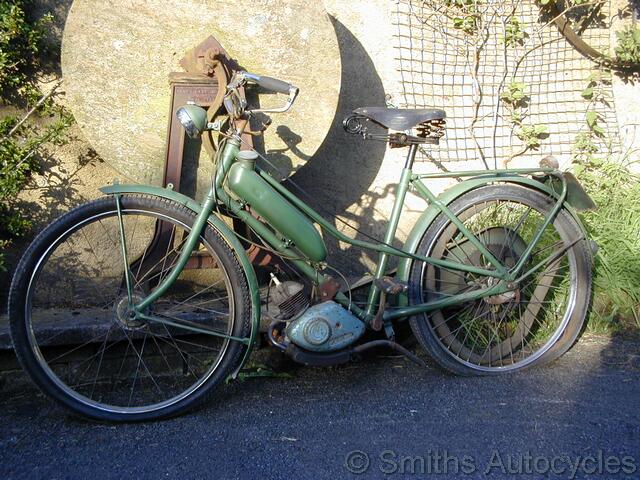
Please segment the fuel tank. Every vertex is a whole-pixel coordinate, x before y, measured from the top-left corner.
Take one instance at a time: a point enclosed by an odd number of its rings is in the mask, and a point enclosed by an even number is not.
[[[270,226],[287,239],[293,242],[293,246],[311,260],[319,262],[325,260],[327,255],[326,247],[322,238],[312,223],[301,212],[285,199],[255,171],[251,162],[239,162],[232,165],[227,176],[227,185],[232,192],[250,205],[251,209],[268,222]]]

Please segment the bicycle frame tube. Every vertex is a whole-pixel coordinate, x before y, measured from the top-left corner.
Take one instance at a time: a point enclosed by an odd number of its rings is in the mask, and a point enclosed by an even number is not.
[[[215,206],[215,199],[213,195],[213,188],[208,193],[203,204],[201,213],[198,215],[181,251],[176,263],[167,276],[154,291],[149,294],[143,301],[133,306],[134,311],[141,313],[165,293],[170,288],[180,275],[191,255],[198,245],[200,236],[207,222],[209,216],[212,212]]]
[[[205,226],[210,215],[213,211],[216,205],[216,190],[213,184],[205,198],[203,205],[185,242],[182,250],[174,266],[167,277],[140,303],[133,305],[133,310],[140,315],[144,315],[144,310],[152,304],[159,298],[164,295],[177,279],[186,265],[191,255],[196,248],[199,242],[199,238]],[[225,148],[220,161],[222,166],[229,165],[234,161],[238,151],[238,147],[239,143],[231,141]],[[118,209],[118,215],[122,233],[123,228],[122,215],[119,205],[119,198],[116,198]],[[132,299],[131,282],[127,281],[127,292],[130,299]],[[121,234],[122,240],[122,250],[126,255],[126,247],[123,234]],[[126,268],[125,273],[128,279],[128,268]]]
[[[378,244],[360,240],[349,237],[341,232],[319,214],[287,189],[269,174],[260,169],[259,174],[266,180],[281,194],[315,222],[319,224],[323,230],[339,240],[354,246],[395,256],[409,258],[420,261],[447,268],[454,268],[458,270],[497,278],[501,278],[503,275],[497,271],[484,269],[456,262],[431,258],[412,254],[382,243]],[[400,215],[403,202],[399,202],[399,197],[396,197],[395,203],[400,203],[400,208],[397,209],[397,214]],[[395,234],[395,230],[391,232]]]
[[[427,312],[458,303],[506,292],[508,283],[522,270],[544,230],[562,207],[566,196],[566,183],[561,175],[557,175],[563,182],[563,187],[556,204],[515,267],[509,272],[443,202],[436,197],[420,179],[427,178],[479,176],[486,175],[487,171],[474,171],[439,174],[413,175],[411,168],[416,148],[411,148],[398,185],[398,189],[383,242],[373,243],[348,237],[269,174],[257,167],[257,173],[275,190],[331,236],[354,246],[378,252],[379,257],[374,276],[377,280],[385,275],[389,256],[403,257],[445,268],[500,279],[491,287],[456,295],[435,301],[386,311],[383,320],[388,321],[418,313]],[[175,265],[169,274],[153,292],[141,302],[132,308],[141,315],[146,315],[143,311],[165,293],[177,279],[197,245],[201,234],[209,216],[214,210],[218,201],[225,205],[235,215],[252,229],[272,248],[288,259],[307,277],[316,285],[320,284],[326,277],[318,272],[323,266],[307,259],[286,240],[282,238],[267,225],[249,213],[242,203],[231,197],[224,188],[225,178],[239,151],[239,141],[231,139],[226,142],[218,160],[215,178]],[[392,246],[408,190],[412,187],[427,202],[434,205],[452,221],[460,231],[484,256],[494,269],[481,268],[454,261],[431,258],[403,251]],[[334,299],[365,321],[370,321],[373,317],[379,298],[379,290],[374,281],[370,288],[365,309],[352,305],[346,295],[339,292]],[[515,169],[490,172],[493,176],[504,174],[521,174],[542,173],[554,175],[554,171],[547,169]]]
[[[563,186],[554,206],[545,219],[515,268],[510,273],[459,220],[444,203],[440,202],[437,198],[420,179],[431,175],[413,175],[410,169],[404,169],[398,186],[398,190],[383,243],[377,244],[351,238],[345,235],[265,171],[259,171],[260,175],[281,194],[319,225],[329,234],[338,239],[355,246],[379,252],[380,256],[376,269],[375,278],[379,278],[384,275],[387,261],[390,255],[408,258],[441,267],[495,278],[502,280],[491,289],[485,289],[472,292],[479,298],[508,291],[507,284],[515,278],[522,269],[547,226],[551,223],[566,201],[566,182],[560,173],[548,168],[524,168],[520,169],[499,170],[495,172],[479,171],[457,172],[449,174],[433,174],[433,177],[479,177],[490,174],[492,178],[503,175],[540,173],[555,176],[561,180]],[[388,246],[394,239],[407,191],[412,185],[425,201],[432,203],[441,211],[448,216],[466,238],[473,243],[489,262],[493,261],[496,270],[489,270],[467,265],[453,261],[436,259],[413,254]],[[466,294],[453,296],[443,301],[432,302],[399,309],[397,313],[385,312],[385,319],[393,319],[416,313],[429,311],[470,299]],[[377,288],[374,283],[370,288],[364,319],[371,319],[377,300]]]

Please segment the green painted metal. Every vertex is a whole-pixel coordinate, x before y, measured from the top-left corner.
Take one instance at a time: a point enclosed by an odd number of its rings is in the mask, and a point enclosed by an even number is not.
[[[430,302],[408,306],[402,306],[398,308],[387,309],[384,314],[385,321],[396,320],[420,313],[428,312],[448,307],[448,306],[457,305],[469,301],[474,301],[487,296],[496,295],[509,291],[506,286],[506,282],[500,282],[494,286],[454,295]]]
[[[519,277],[514,280],[514,283],[519,283],[523,281],[528,277],[544,266],[552,263],[556,260],[570,248],[577,243],[583,239],[583,237],[579,237],[568,245],[562,249],[549,255],[549,256],[535,265]]]
[[[513,268],[511,273],[512,279],[517,277],[520,272],[528,260],[531,253],[539,241],[548,225],[554,220],[557,214],[563,206],[566,198],[567,190],[567,186],[566,182],[562,176],[560,176],[562,183],[562,189],[560,193],[557,197],[557,201],[553,208],[546,216],[544,221],[540,226],[533,238],[521,256],[517,264]]]
[[[152,315],[143,314],[139,314],[139,318],[153,322],[175,327],[194,332],[214,336],[219,338],[223,338],[239,342],[249,346],[251,342],[250,338],[242,338],[229,335],[196,325],[183,322],[179,322],[163,317]]]
[[[234,138],[227,139],[219,150],[219,154],[216,159],[217,165],[215,177],[215,191],[216,195],[221,192],[223,183],[232,165],[235,163],[237,155],[239,151],[240,142]]]
[[[305,257],[315,262],[320,262],[325,260],[327,256],[327,250],[322,238],[312,223],[300,211],[284,198],[259,175],[255,172],[251,165],[246,163],[236,163],[231,166],[226,179],[229,189],[243,201],[247,203],[258,215],[266,220],[268,224],[284,237],[293,242],[293,246],[303,253]]]
[[[528,175],[536,173],[541,173],[543,174],[555,172],[553,168],[541,167],[539,168],[525,168],[481,170],[469,170],[453,172],[439,172],[423,174],[414,174],[411,179],[430,178],[453,178],[474,177],[487,176],[492,177],[501,176]]]
[[[241,205],[230,197],[221,187],[217,193],[218,198],[229,208],[231,212],[248,225],[273,248],[294,265],[311,281],[317,286],[327,277],[319,275],[318,270],[315,266],[311,265],[294,250],[290,248],[289,244],[285,241],[277,237],[271,229],[243,209]],[[351,303],[348,297],[342,292],[337,293],[335,300],[360,318],[364,320],[366,316],[363,310]]]
[[[190,104],[187,104],[180,107],[181,113],[185,114],[192,123],[194,128],[198,133],[202,133],[206,129],[207,125],[207,114],[206,110],[199,106]],[[182,121],[182,118],[179,119]],[[184,127],[187,129],[187,126]]]
[[[577,179],[573,174],[567,172],[563,174],[562,179],[560,179],[556,176],[548,176],[545,183],[555,190],[562,187],[562,183],[566,183],[567,194],[566,195],[567,202],[577,211],[587,211],[596,209],[597,207],[593,200],[591,199]]]
[[[559,193],[550,186],[535,179],[519,175],[507,174],[505,170],[496,175],[488,174],[484,171],[470,171],[469,173],[479,172],[483,174],[454,185],[436,197],[442,205],[449,205],[462,195],[480,187],[494,183],[512,183],[534,189],[547,194],[557,199]],[[415,253],[420,242],[429,227],[441,212],[440,208],[436,205],[429,205],[416,222],[404,244],[403,250],[409,253]],[[412,263],[415,258],[405,257],[399,260],[396,276],[397,280],[408,281]],[[587,238],[586,233],[578,216],[568,203],[564,202],[563,206],[574,218]],[[397,304],[401,307],[408,305],[408,298],[406,294],[397,295]],[[456,172],[455,176],[463,177],[467,176],[467,172]],[[541,171],[553,171],[548,169],[532,169],[534,173]],[[414,175],[412,179],[425,178],[425,175]],[[522,173],[533,173],[523,169],[518,169]],[[396,318],[406,318],[401,315]],[[451,175],[438,175],[444,177]]]
[[[463,223],[446,205],[428,189],[420,179],[415,179],[412,183],[416,189],[430,205],[435,205],[440,211],[446,215],[449,219],[458,229],[462,233],[464,237],[468,239],[497,270],[501,277],[507,274],[507,270],[502,264],[486,247]]]
[[[322,229],[326,231],[331,235],[340,240],[358,247],[375,251],[387,253],[398,257],[417,260],[446,268],[451,268],[484,276],[501,278],[503,274],[493,270],[489,270],[476,267],[457,262],[430,258],[418,255],[411,252],[381,243],[377,244],[356,239],[351,238],[341,232],[333,225],[326,220],[318,213],[291,193],[268,173],[261,171],[261,176],[267,180],[274,188],[314,221],[320,225]]]
[[[541,173],[562,178],[560,173],[549,169],[519,169],[515,175],[512,170],[499,171],[495,174],[484,171],[457,172],[452,175],[413,175],[409,169],[403,170],[398,193],[391,215],[384,241],[378,244],[349,238],[288,190],[269,174],[260,170],[256,173],[252,166],[235,163],[235,157],[239,151],[237,142],[229,139],[217,160],[218,164],[214,186],[203,206],[181,194],[162,188],[138,185],[116,185],[103,188],[103,192],[109,194],[134,193],[153,195],[175,201],[188,207],[198,215],[194,229],[200,231],[207,221],[219,231],[235,251],[247,277],[252,295],[252,328],[250,339],[231,339],[249,343],[243,365],[257,339],[260,313],[259,290],[254,271],[238,238],[220,219],[210,213],[217,201],[221,201],[233,214],[246,223],[271,247],[288,259],[317,286],[325,277],[318,272],[326,255],[326,246],[318,251],[318,244],[300,248],[307,238],[319,236],[309,219],[317,223],[329,234],[350,244],[379,252],[380,258],[376,271],[378,278],[384,274],[389,255],[401,257],[396,278],[407,281],[412,261],[417,260],[448,268],[502,279],[492,287],[449,297],[432,302],[408,307],[406,295],[399,296],[397,308],[386,310],[384,321],[399,319],[420,312],[430,311],[454,304],[508,291],[504,269],[495,258],[496,270],[488,270],[452,261],[430,258],[415,254],[418,245],[426,230],[442,211],[454,221],[460,222],[448,208],[453,201],[471,190],[494,183],[513,183],[536,189],[553,196],[557,201],[554,211],[545,219],[550,223],[561,208],[567,208],[575,218],[575,213],[565,201],[567,189],[565,181],[560,192],[555,191],[553,184],[548,185],[520,174]],[[313,236],[308,229],[295,244],[277,234],[272,228],[249,213],[245,208],[247,198],[254,209],[258,204],[272,210],[274,202],[286,201],[286,208],[278,208],[278,215],[295,215],[305,220],[294,219],[296,225],[309,225],[313,231]],[[414,227],[402,250],[392,246],[407,190],[412,185],[430,204]],[[454,186],[436,197],[419,179],[438,176],[473,177]],[[339,293],[335,300],[349,308],[362,320],[367,321],[371,318],[379,294],[372,285],[366,311],[350,303],[346,295]],[[278,219],[268,210],[262,212],[255,209],[277,230]],[[230,196],[222,185],[229,185],[231,191],[243,199],[239,201]],[[469,231],[466,236],[481,252],[485,245],[473,243],[474,236]],[[145,300],[140,306],[145,306],[154,300]],[[291,224],[281,229],[294,228]],[[492,258],[488,251],[485,257]],[[182,270],[176,267],[173,273]]]
[[[125,275],[125,281],[127,290],[128,302],[128,306],[130,309],[133,305],[133,293],[131,277],[131,272],[128,260],[127,246],[126,243],[124,226],[119,195],[115,195],[116,205],[118,218],[121,246],[121,251],[123,258],[123,267]]]
[[[252,265],[241,243],[232,230],[221,219],[214,215],[209,215],[207,219],[208,224],[219,232],[234,252],[242,268],[247,280],[250,292],[252,308],[251,315],[251,331],[246,352],[238,368],[231,376],[235,377],[247,360],[258,339],[261,311],[260,306],[259,285]],[[187,207],[197,215],[202,211],[202,205],[187,196],[166,188],[144,185],[125,185],[116,184],[103,187],[99,190],[108,195],[139,194],[154,196],[170,200]]]
[[[412,173],[409,168],[404,168],[401,175],[396,196],[383,241],[389,245],[393,243],[408,189]],[[369,317],[373,316],[380,293],[379,289],[374,281],[369,291],[366,308],[366,313]],[[375,280],[383,277],[386,272],[390,253],[380,252],[374,276]]]
[[[175,282],[183,270],[191,255],[196,248],[200,240],[200,236],[215,205],[215,201],[211,192],[209,192],[194,223],[177,260],[171,271],[161,283],[141,302],[133,306],[134,311],[142,313],[148,307],[167,292]]]

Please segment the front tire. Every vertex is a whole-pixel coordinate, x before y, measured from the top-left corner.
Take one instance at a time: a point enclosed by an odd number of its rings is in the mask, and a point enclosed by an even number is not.
[[[120,234],[115,197],[105,197],[77,207],[52,223],[37,236],[19,263],[10,289],[9,306],[12,339],[20,363],[43,392],[76,413],[102,421],[130,421],[153,420],[181,414],[205,401],[238,365],[247,347],[238,341],[196,333],[160,323],[130,320],[125,313],[127,301]],[[192,258],[194,267],[183,270],[171,289],[152,305],[154,315],[173,320],[195,322],[234,337],[246,338],[250,332],[250,295],[246,278],[232,250],[219,232],[207,225]],[[155,288],[170,270],[195,219],[195,214],[184,206],[156,197],[124,195],[120,197],[130,270],[134,283],[134,293],[138,301]]]

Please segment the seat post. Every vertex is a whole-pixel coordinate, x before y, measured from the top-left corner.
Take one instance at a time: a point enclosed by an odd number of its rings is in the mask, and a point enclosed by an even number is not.
[[[407,154],[407,158],[406,159],[404,168],[407,169],[411,170],[414,162],[417,151],[418,144],[413,143],[409,146],[409,150]]]

